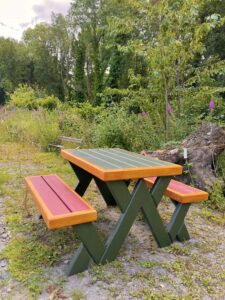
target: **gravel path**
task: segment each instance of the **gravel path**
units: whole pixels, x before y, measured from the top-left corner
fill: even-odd
[[[4,211],[3,203],[3,199],[4,198],[0,197],[0,254],[4,248],[7,244],[10,238],[10,235],[8,231],[7,230],[6,225],[4,221],[4,216],[3,209]],[[3,282],[8,280],[9,278],[9,274],[7,268],[7,261],[3,259],[0,258],[0,282]],[[1,297],[5,297],[7,294],[11,292],[11,288],[7,286],[3,286],[2,288],[0,285],[0,290],[1,294],[0,298],[1,300]]]

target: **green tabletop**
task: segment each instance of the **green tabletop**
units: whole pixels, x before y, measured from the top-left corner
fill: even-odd
[[[103,180],[116,180],[136,178],[142,178],[150,176],[168,176],[177,175],[182,173],[182,167],[178,165],[168,162],[148,157],[135,153],[121,149],[117,148],[102,148],[100,149],[76,149],[62,150],[61,155],[65,158],[71,162],[87,171],[92,174]]]

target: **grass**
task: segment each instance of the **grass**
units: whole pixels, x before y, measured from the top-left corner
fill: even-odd
[[[59,230],[53,232],[47,230],[44,222],[38,219],[39,212],[31,200],[30,194],[26,200],[26,189],[23,177],[30,175],[46,173],[46,174],[57,173],[66,180],[69,184],[74,183],[75,177],[69,166],[56,153],[44,153],[37,151],[32,147],[27,146],[23,147],[18,144],[9,144],[5,145],[1,145],[2,152],[5,153],[1,160],[5,165],[6,170],[1,171],[0,176],[0,185],[2,196],[5,197],[5,220],[11,233],[12,238],[0,256],[9,261],[9,271],[12,277],[19,281],[34,294],[38,294],[42,286],[46,279],[43,275],[46,267],[61,259],[63,255],[74,250],[74,244],[78,244],[74,233],[70,228]],[[14,175],[7,173],[6,169],[15,174]],[[30,165],[30,169],[25,168],[28,163]]]

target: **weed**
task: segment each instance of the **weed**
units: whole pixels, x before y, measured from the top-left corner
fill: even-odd
[[[223,186],[219,180],[215,182],[209,193],[209,200],[204,204],[215,209],[217,209],[224,210],[225,206],[225,199],[223,191]]]
[[[74,300],[84,300],[85,298],[85,297],[82,291],[78,290],[76,290],[71,293],[71,298]]]

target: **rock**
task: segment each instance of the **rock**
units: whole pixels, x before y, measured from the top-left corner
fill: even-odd
[[[6,263],[3,259],[1,262],[0,260],[0,266],[1,268],[6,267],[7,264]]]

